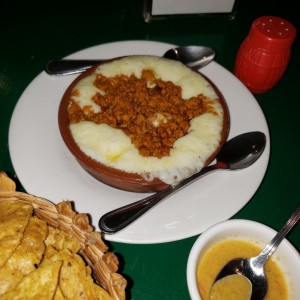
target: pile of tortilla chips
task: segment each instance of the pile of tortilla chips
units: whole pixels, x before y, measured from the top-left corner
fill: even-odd
[[[35,215],[33,206],[29,203],[9,198],[0,200],[0,299],[53,299],[57,300],[62,299],[93,299],[110,300],[114,299],[106,290],[96,283],[92,276],[92,270],[80,254],[81,245],[73,236],[66,232],[48,225],[47,222],[39,218]],[[2,172],[0,175],[0,191],[6,179]],[[13,191],[14,186],[8,186],[6,181],[5,188]]]

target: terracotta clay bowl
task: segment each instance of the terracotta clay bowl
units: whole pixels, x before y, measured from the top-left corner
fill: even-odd
[[[156,177],[149,180],[140,174],[132,172],[127,172],[104,164],[92,158],[82,151],[73,138],[70,128],[70,118],[68,110],[70,98],[75,87],[81,80],[94,73],[99,66],[122,58],[116,58],[94,66],[81,74],[74,80],[66,90],[63,96],[59,107],[58,118],[59,128],[63,139],[67,147],[76,159],[82,168],[99,181],[118,189],[135,192],[154,192],[162,190],[168,187],[169,184]],[[214,159],[227,139],[230,125],[230,120],[229,113],[225,99],[214,83],[202,74],[201,74],[208,83],[209,83],[216,93],[223,110],[223,125],[220,134],[221,139],[217,146],[206,161],[204,165],[210,164]]]

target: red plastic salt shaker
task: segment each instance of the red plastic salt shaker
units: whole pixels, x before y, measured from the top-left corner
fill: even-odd
[[[279,17],[271,16],[263,16],[254,20],[248,35],[242,43],[237,53],[234,70],[234,74],[246,85],[251,92],[256,93],[264,93],[276,85],[281,78],[285,71],[289,62],[291,53],[291,48],[296,36],[296,29],[291,23],[286,20]]]

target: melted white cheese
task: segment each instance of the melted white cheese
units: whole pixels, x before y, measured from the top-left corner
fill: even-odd
[[[81,107],[90,106],[92,107],[93,111],[98,112],[102,111],[101,110],[100,106],[96,104],[90,99],[97,93],[101,93],[101,91],[97,88],[93,84],[96,78],[96,77],[95,73],[84,78],[80,81],[79,81],[74,90],[72,91],[77,90],[80,92],[80,96],[72,95],[72,97]]]
[[[81,150],[94,159],[108,166],[130,173],[137,173],[142,175],[145,179],[150,180],[156,177],[168,184],[175,184],[176,182],[188,177],[202,169],[206,161],[215,150],[220,141],[223,122],[223,110],[221,105],[217,102],[213,105],[218,114],[207,113],[197,117],[192,120],[190,130],[188,134],[178,139],[171,150],[170,155],[161,158],[153,157],[145,157],[140,155],[137,148],[132,144],[130,139],[122,130],[116,129],[104,124],[98,125],[90,121],[86,121],[70,125],[70,128],[75,141],[79,146]],[[101,65],[96,71],[96,73],[102,73],[105,77],[110,77],[122,74],[129,75],[133,73],[139,78],[143,69],[152,69],[158,77],[165,81],[172,81],[173,83],[182,87],[184,100],[202,93],[212,99],[218,98],[215,91],[201,75],[194,72],[182,64],[178,62],[166,60],[162,58],[149,56],[132,56]],[[102,109],[91,102],[90,98],[99,90],[92,84],[96,75],[91,75],[78,83],[75,89],[79,90],[81,96],[74,98],[80,106],[91,105],[96,112]]]

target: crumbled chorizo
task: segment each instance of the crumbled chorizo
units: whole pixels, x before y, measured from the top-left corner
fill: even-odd
[[[94,112],[89,105],[82,108],[71,98],[69,109],[69,114],[71,123],[77,123],[81,121],[86,120],[99,124],[104,123],[114,128],[122,129],[131,139],[132,143],[136,146],[142,156],[155,156],[159,158],[169,155],[171,149],[177,139],[187,134],[190,127],[190,120],[206,112],[211,111],[210,100],[201,94],[186,100],[182,99],[182,94],[181,87],[176,85],[170,81],[166,82],[160,79],[155,78],[154,73],[150,70],[143,70],[141,78],[138,78],[134,75],[127,76],[123,75],[108,78],[98,73],[94,85],[103,92],[95,94],[92,99],[101,108],[101,112]]]

